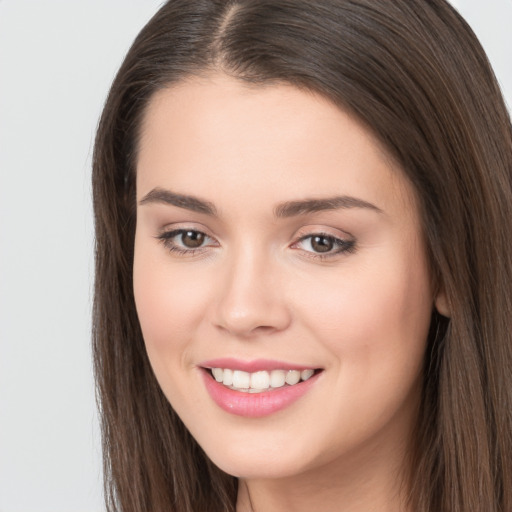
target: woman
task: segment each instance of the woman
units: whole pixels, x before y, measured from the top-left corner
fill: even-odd
[[[99,127],[95,151],[93,180],[97,238],[94,349],[103,431],[106,495],[110,511],[262,511],[299,510],[507,511],[512,509],[512,343],[511,326],[512,137],[509,117],[485,55],[468,26],[445,1],[311,1],[168,1],[137,37],[112,86]]]

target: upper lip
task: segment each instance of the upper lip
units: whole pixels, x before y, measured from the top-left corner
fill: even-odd
[[[209,369],[214,368],[221,368],[226,369],[239,370],[251,373],[258,371],[287,370],[300,370],[309,369],[316,370],[318,367],[281,361],[264,359],[256,359],[248,361],[227,357],[229,358],[220,358],[204,361],[198,364],[198,366]]]

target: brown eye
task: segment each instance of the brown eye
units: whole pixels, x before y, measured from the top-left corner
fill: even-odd
[[[321,258],[325,259],[331,257],[335,257],[343,253],[350,253],[355,251],[355,240],[350,240],[342,239],[328,234],[318,233],[313,234],[302,237],[293,247],[301,249],[307,253],[312,257]]]
[[[330,252],[334,248],[335,242],[333,237],[325,236],[319,235],[321,236],[312,236],[310,241],[312,249],[316,252],[321,253]]]
[[[191,249],[197,248],[203,245],[205,238],[205,234],[197,231],[184,231],[181,235],[181,241],[184,246]]]
[[[199,251],[205,250],[209,247],[218,246],[215,240],[204,233],[200,231],[188,229],[177,229],[162,233],[157,237],[168,250],[178,255],[192,255]]]

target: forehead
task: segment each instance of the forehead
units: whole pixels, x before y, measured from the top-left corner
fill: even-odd
[[[157,92],[149,102],[141,128],[137,169],[137,188],[139,197],[153,188],[168,186],[179,192],[196,191],[198,195],[211,196],[213,183],[217,198],[221,199],[226,192],[235,195],[248,188],[268,200],[279,201],[307,196],[326,196],[341,193],[364,195],[367,201],[386,201],[385,192],[393,199],[414,199],[412,188],[401,171],[371,132],[353,117],[320,95],[284,84],[255,86],[221,75],[189,79]]]

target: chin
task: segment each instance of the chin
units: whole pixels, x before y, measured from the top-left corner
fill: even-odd
[[[296,437],[292,434],[264,436],[254,432],[251,440],[242,434],[239,439],[232,439],[236,436],[231,436],[227,443],[218,438],[205,440],[201,445],[207,455],[215,465],[225,472],[233,476],[244,479],[262,479],[269,478],[276,479],[289,477],[302,473],[314,465],[312,454],[302,448],[302,446],[311,446],[311,442],[300,441],[300,436]]]
[[[293,458],[284,458],[280,455],[262,458],[261,454],[256,457],[247,457],[239,452],[238,455],[229,456],[213,457],[211,459],[215,465],[228,474],[238,478],[255,480],[264,479],[277,479],[291,477],[305,471],[304,460]]]

